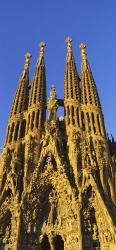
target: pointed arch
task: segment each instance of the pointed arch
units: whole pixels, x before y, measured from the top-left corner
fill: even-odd
[[[51,163],[53,166],[53,168],[56,172],[57,168],[57,164],[55,159],[53,155],[51,153],[51,156],[49,152],[48,155],[47,153],[45,157],[44,155],[44,157],[41,163],[40,162],[42,172],[44,172],[47,166],[47,164]]]
[[[50,244],[49,241],[48,236],[45,234],[42,240],[41,245],[41,250],[51,250]]]
[[[55,250],[64,250],[64,242],[61,236],[60,235],[56,235],[54,239],[54,246]]]

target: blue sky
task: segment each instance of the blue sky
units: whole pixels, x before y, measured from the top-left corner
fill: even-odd
[[[25,53],[28,51],[32,53],[32,56],[30,68],[30,82],[32,79],[35,65],[39,52],[38,43],[42,41],[46,42],[46,48],[45,57],[46,65],[47,85],[48,93],[53,82],[56,86],[58,97],[63,97],[63,86],[66,51],[65,37],[69,36],[73,38],[73,50],[78,71],[80,74],[80,52],[78,46],[81,42],[87,43],[87,51],[88,57],[98,89],[101,101],[105,119],[106,128],[108,132],[113,134],[116,139],[116,58],[116,0],[82,0],[84,1],[78,0],[42,0],[44,1],[36,0],[1,0],[0,7],[0,104],[0,149],[3,145],[4,137],[10,108],[13,98],[23,66]]]

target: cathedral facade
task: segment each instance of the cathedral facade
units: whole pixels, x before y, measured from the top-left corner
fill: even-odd
[[[8,122],[5,141],[0,160],[0,250],[10,249],[15,250],[110,250],[116,249],[116,211],[115,207],[116,203],[115,173],[116,169],[116,157],[115,150],[111,152],[111,141],[109,146],[109,142],[106,133],[103,114],[98,93],[91,69],[86,54],[86,47],[83,43],[79,45],[82,59],[81,68],[81,74],[79,75],[77,70],[75,61],[72,50],[72,39],[67,37],[66,41],[67,47],[67,51],[64,82],[64,99],[57,98],[55,86],[51,87],[50,98],[46,99],[46,78],[44,56],[45,43],[40,43],[40,54],[37,62],[33,79],[31,85],[29,79],[29,67],[31,54],[27,53],[25,59],[24,68],[20,78],[12,106]],[[58,118],[57,111],[60,106],[64,109],[64,116]]]

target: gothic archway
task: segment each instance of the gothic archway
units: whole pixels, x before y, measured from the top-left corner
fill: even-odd
[[[41,243],[41,250],[51,250],[49,240],[47,235],[44,235],[43,239]]]
[[[55,250],[64,250],[64,242],[61,236],[60,235],[56,235],[54,239],[54,246]]]

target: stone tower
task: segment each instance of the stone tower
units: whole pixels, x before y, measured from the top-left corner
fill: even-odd
[[[27,53],[25,57],[24,69],[21,75],[9,117],[5,141],[0,161],[0,249],[24,250],[112,250],[116,249],[116,240],[115,236],[116,222],[116,212],[115,208],[116,200],[115,176],[116,166],[116,156],[114,139],[107,138],[106,133],[103,114],[98,93],[91,69],[87,58],[84,44],[80,44],[82,62],[80,76],[78,73],[72,50],[72,38],[66,38],[67,50],[64,84],[64,98],[58,100],[54,84],[51,88],[50,96],[47,101],[46,94],[46,78],[44,56],[45,43],[40,43],[40,52],[33,79],[31,85],[29,79],[29,67],[31,54]],[[57,117],[57,110],[61,105],[64,109],[64,117]],[[46,118],[46,110],[49,112]]]

